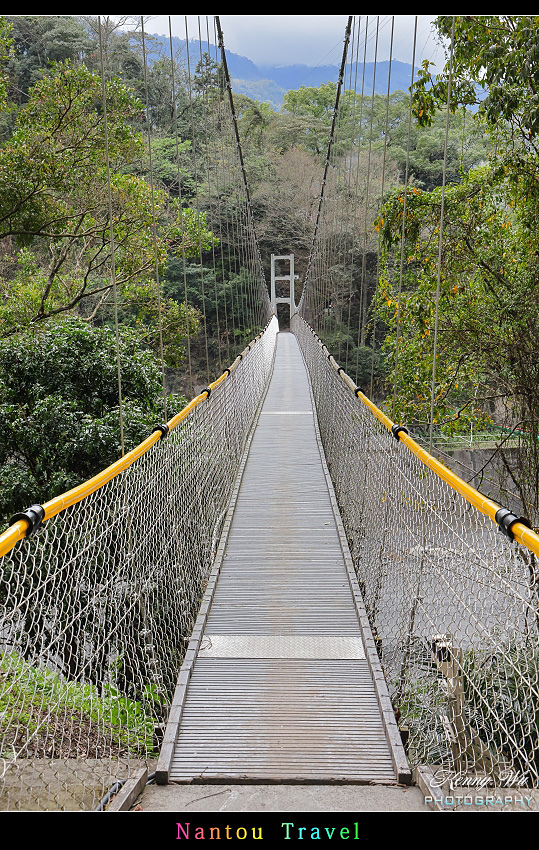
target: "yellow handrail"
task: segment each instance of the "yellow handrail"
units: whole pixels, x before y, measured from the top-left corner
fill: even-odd
[[[477,509],[497,524],[496,514],[503,507],[482,494],[435,458],[418,444],[409,434],[402,430],[398,433],[398,439],[426,466],[432,470],[436,475],[447,483]],[[326,352],[329,363],[356,396],[384,426],[388,431],[392,431],[395,425],[373,402],[366,397],[330,354],[327,347],[303,317],[296,316],[301,319],[321,346]],[[539,536],[535,531],[518,521],[511,524],[511,532],[515,540],[525,546],[539,556]]]
[[[69,507],[83,500],[129,467],[159,441],[163,436],[162,431],[156,430],[140,444],[120,459],[91,478],[72,489],[48,501],[42,506],[45,512],[43,521],[50,519]],[[212,391],[222,384],[236,368],[243,358],[251,349],[254,344],[265,332],[267,325],[246,347],[226,371],[191,401],[167,423],[169,431],[177,427],[195,408],[209,397]],[[15,546],[17,542],[25,538],[30,523],[24,519],[20,519],[0,535],[0,557],[8,553]]]

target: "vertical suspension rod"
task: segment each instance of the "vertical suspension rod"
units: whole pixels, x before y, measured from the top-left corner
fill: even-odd
[[[347,26],[345,31],[344,46],[340,69],[335,102],[329,139],[319,201],[312,243],[305,278],[305,283],[307,284],[318,231],[325,186],[328,172],[336,125],[336,121],[344,79],[346,61],[351,32],[353,16],[349,16]]]

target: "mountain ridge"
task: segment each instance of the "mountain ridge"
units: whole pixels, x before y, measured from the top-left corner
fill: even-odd
[[[287,91],[297,89],[304,85],[311,87],[317,87],[324,83],[332,82],[337,83],[339,71],[338,65],[324,65],[310,66],[300,63],[289,65],[257,65],[249,58],[226,50],[227,61],[233,89],[236,93],[244,94],[256,100],[269,103],[276,111],[281,111],[284,96]],[[376,94],[387,94],[390,63],[388,59],[375,63],[354,63],[351,73],[357,74],[357,79],[361,79],[365,94],[372,94],[373,82]],[[181,63],[182,56],[196,63],[204,53],[209,53],[215,59],[216,47],[203,40],[194,39],[186,40],[173,35],[172,41],[173,53]],[[391,66],[390,92],[408,89],[411,81],[412,65],[392,59]],[[155,34],[148,36],[159,41],[166,49],[170,56],[170,40],[168,36]],[[150,49],[148,55],[152,61],[162,57],[161,52]]]

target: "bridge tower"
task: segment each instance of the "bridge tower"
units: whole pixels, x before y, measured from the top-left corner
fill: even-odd
[[[290,317],[292,317],[296,311],[294,292],[294,282],[295,278],[294,271],[294,254],[284,255],[277,255],[271,254],[271,304],[277,316],[277,305],[282,303],[290,305]],[[289,264],[289,274],[276,276],[276,261],[287,261]],[[289,287],[284,291],[288,291],[288,295],[281,295],[277,296],[277,288],[276,283],[289,282]],[[283,287],[279,287],[279,292],[282,292]]]

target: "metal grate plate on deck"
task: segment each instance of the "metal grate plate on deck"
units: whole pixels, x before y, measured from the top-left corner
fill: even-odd
[[[363,643],[359,637],[318,635],[212,635],[204,634],[198,654],[198,658],[237,658],[270,659],[287,658],[328,660],[335,659],[365,659]]]

